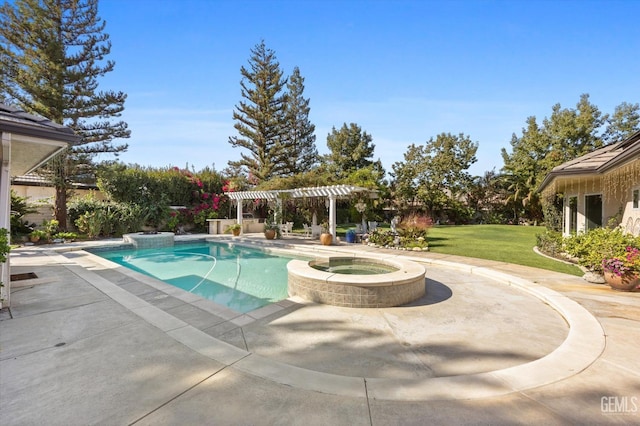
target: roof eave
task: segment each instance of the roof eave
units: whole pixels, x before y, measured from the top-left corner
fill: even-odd
[[[71,144],[78,142],[81,138],[70,129],[51,129],[38,125],[6,121],[3,120],[0,125],[0,132],[12,133],[29,136],[37,138],[59,141]]]

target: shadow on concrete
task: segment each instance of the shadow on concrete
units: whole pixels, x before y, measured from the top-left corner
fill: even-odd
[[[426,278],[425,282],[426,288],[426,292],[425,296],[410,303],[401,306],[405,307],[426,306],[443,302],[452,297],[453,293],[451,288],[441,282]]]

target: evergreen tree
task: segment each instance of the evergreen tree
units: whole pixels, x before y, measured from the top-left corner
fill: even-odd
[[[610,143],[619,142],[625,139],[640,129],[640,103],[630,104],[626,102],[623,102],[615,108],[613,115],[609,116],[607,120],[607,127],[603,137],[604,143]]]
[[[373,157],[375,146],[372,142],[372,137],[361,129],[356,123],[350,123],[349,127],[345,122],[339,131],[334,126],[331,132],[327,137],[327,145],[330,151],[323,159],[328,171],[334,174],[340,179],[344,178],[355,171],[374,165]]]
[[[236,168],[241,167],[259,182],[285,174],[287,167],[289,154],[286,150],[287,136],[285,122],[285,112],[286,94],[282,93],[286,82],[273,50],[266,48],[264,40],[250,51],[252,55],[249,61],[249,69],[241,66],[241,96],[247,101],[240,101],[233,114],[233,118],[236,122],[234,126],[240,136],[229,137],[229,143],[234,147],[240,147],[246,149],[250,153],[241,153],[241,159],[237,161],[230,161],[229,165]]]
[[[315,144],[316,137],[314,133],[315,127],[309,120],[309,99],[303,98],[304,86],[304,79],[300,74],[299,68],[295,67],[287,85],[288,92],[285,107],[285,112],[287,132],[287,150],[290,154],[284,159],[288,161],[286,173],[292,175],[310,171],[318,161],[318,153]]]
[[[93,171],[91,159],[98,153],[116,153],[126,150],[127,144],[115,144],[113,139],[130,137],[126,122],[110,120],[121,115],[126,97],[122,92],[98,91],[98,79],[114,69],[114,61],[104,61],[111,48],[108,35],[104,33],[105,23],[98,15],[98,0],[17,0],[12,4],[8,2],[0,6],[0,64],[3,70],[0,82],[0,94],[29,112],[40,115],[71,128],[82,138],[80,142],[70,147],[47,164],[46,169],[56,188],[55,215],[62,229],[66,229],[66,201],[71,182],[81,176],[86,176]]]

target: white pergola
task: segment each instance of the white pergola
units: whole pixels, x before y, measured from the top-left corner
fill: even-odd
[[[243,219],[242,200],[253,200],[258,199],[273,200],[280,204],[284,198],[325,198],[329,200],[329,229],[333,237],[334,244],[336,240],[336,200],[347,198],[355,194],[359,194],[371,198],[377,198],[377,191],[357,186],[347,185],[333,185],[331,186],[311,187],[291,189],[275,190],[260,190],[248,191],[226,192],[225,194],[232,200],[237,201],[237,222],[241,225]]]

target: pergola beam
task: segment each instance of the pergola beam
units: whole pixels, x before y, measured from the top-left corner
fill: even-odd
[[[278,190],[264,190],[225,192],[228,197],[233,200],[260,199],[274,200],[278,198],[282,198],[281,195],[285,195],[291,198],[302,198],[325,197],[333,196],[337,198],[350,196],[355,193],[367,193],[370,198],[377,198],[377,191],[361,187],[349,185],[335,185],[331,186],[312,187]]]

